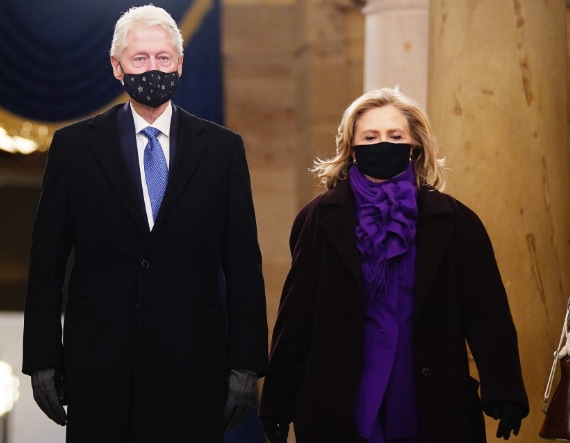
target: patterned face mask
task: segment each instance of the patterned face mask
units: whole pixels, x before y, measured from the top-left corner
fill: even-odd
[[[167,102],[173,95],[176,91],[179,85],[179,75],[177,71],[167,73],[157,70],[152,70],[139,74],[125,74],[122,83],[125,90],[133,100],[141,104],[155,108]]]

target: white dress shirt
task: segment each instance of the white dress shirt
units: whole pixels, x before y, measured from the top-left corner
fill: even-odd
[[[162,148],[166,160],[167,166],[169,169],[170,153],[170,131],[172,112],[172,106],[167,106],[164,112],[151,125],[147,122],[130,106],[133,116],[136,134],[136,139],[138,155],[140,173],[142,185],[145,208],[150,229],[152,230],[154,223],[146,179],[144,167],[144,151],[149,139],[143,134],[139,132],[149,126],[157,128],[160,132],[157,137]]]

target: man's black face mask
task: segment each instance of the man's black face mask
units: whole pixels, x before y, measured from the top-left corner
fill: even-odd
[[[129,74],[125,73],[122,82],[123,86],[125,90],[133,100],[141,104],[155,108],[167,102],[173,95],[176,91],[179,85],[179,75],[177,71],[167,73],[157,70],[152,70],[139,74]]]

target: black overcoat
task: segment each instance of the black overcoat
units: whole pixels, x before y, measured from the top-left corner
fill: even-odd
[[[426,443],[485,442],[483,408],[493,401],[510,401],[520,403],[528,412],[528,402],[522,378],[515,327],[489,238],[479,218],[460,202],[428,186],[420,188],[418,203],[414,330],[415,369],[421,429]],[[260,415],[286,417],[293,420],[298,443],[361,443],[354,419],[354,402],[362,367],[364,311],[360,254],[356,246],[356,219],[352,192],[348,180],[343,180],[334,188],[318,196],[301,209],[293,225],[290,241],[292,265],[284,286],[272,342],[269,373],[265,379],[261,401]],[[478,368],[481,385],[469,374],[467,341]]]
[[[182,436],[202,442],[223,442],[223,412],[227,369],[248,369],[263,374],[267,368],[267,330],[264,287],[249,176],[242,139],[238,134],[173,107],[173,121],[179,121],[170,138],[176,150],[171,162],[168,184],[154,228],[150,231],[145,215],[133,132],[126,135],[118,129],[117,120],[125,108],[117,106],[104,113],[56,131],[50,148],[32,240],[25,312],[23,371],[28,374],[39,368],[65,368],[68,408],[67,442],[72,443],[109,443],[179,441]],[[61,319],[62,295],[66,263],[71,250],[74,257],[62,337]]]

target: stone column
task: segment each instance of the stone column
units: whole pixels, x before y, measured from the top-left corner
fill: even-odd
[[[570,290],[570,152],[568,148],[566,18],[565,1],[432,0],[430,6],[430,23],[428,111],[450,170],[447,191],[473,208],[484,222],[493,242],[518,332],[523,371],[531,409],[530,415],[524,422],[517,441],[538,441],[537,435],[545,415],[541,411],[544,390],[552,361],[553,351],[557,348]],[[487,419],[487,435],[489,443],[495,441],[496,421]]]
[[[365,28],[364,91],[368,90],[399,85],[400,90],[417,101],[421,106],[425,108],[427,94],[427,86],[429,11],[429,0],[368,0],[363,10],[366,17]]]

